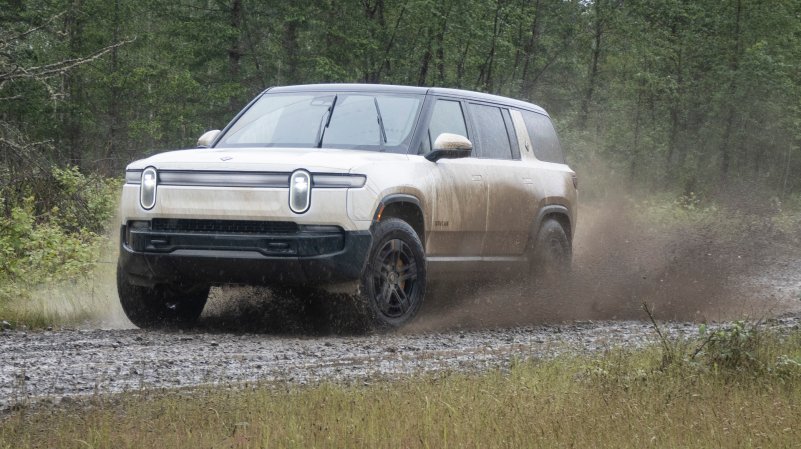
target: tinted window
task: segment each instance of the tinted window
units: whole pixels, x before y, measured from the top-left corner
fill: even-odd
[[[464,117],[462,110],[461,105],[458,101],[444,100],[437,100],[434,106],[428,132],[428,139],[423,141],[423,154],[430,151],[437,137],[442,133],[450,133],[468,137]]]
[[[534,153],[537,159],[548,162],[565,163],[564,157],[554,128],[549,118],[544,115],[528,111],[522,111],[523,118],[532,144]]]
[[[474,104],[470,104],[470,108],[474,123],[476,127],[478,153],[482,158],[505,159],[512,159],[512,152],[510,144],[510,140],[502,112],[500,108],[492,106]]]

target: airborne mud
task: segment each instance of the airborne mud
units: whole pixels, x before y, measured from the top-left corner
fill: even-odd
[[[572,272],[556,285],[534,285],[515,283],[433,285],[433,298],[412,328],[418,330],[432,330],[444,328],[474,328],[521,325],[579,320],[645,320],[642,304],[646,302],[660,320],[703,322],[750,318],[762,319],[801,309],[801,253],[793,238],[768,231],[760,218],[748,217],[753,223],[738,222],[736,230],[726,229],[727,224],[708,221],[657,226],[640,219],[621,202],[587,206],[580,209]]]
[[[616,199],[581,206],[575,240],[573,270],[562,279],[548,285],[518,281],[430,283],[427,298],[419,318],[401,332],[408,334],[456,329],[482,329],[591,320],[645,320],[642,303],[647,303],[659,320],[703,322],[749,318],[761,319],[801,310],[801,252],[793,237],[775,230],[757,215],[735,215],[733,224],[712,219],[673,220],[666,224],[632,209],[637,203]],[[257,288],[225,288],[214,291],[200,324],[210,330],[324,335],[359,333],[361,324],[350,321],[354,305],[341,296],[301,291],[299,301]]]

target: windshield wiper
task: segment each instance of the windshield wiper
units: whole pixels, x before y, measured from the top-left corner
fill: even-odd
[[[331,105],[321,119],[320,126],[318,127],[317,138],[317,148],[321,148],[322,146],[325,130],[329,127],[333,113],[333,111],[337,103],[338,95],[335,95]],[[324,127],[323,124],[323,120],[325,120]]]
[[[377,99],[377,98],[373,96],[375,108],[377,113],[377,119],[380,129],[380,143],[381,151],[385,150],[383,145],[387,143],[387,138],[383,120],[382,117]]]

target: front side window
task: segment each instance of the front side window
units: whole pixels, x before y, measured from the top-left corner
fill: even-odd
[[[423,146],[422,153],[428,153],[433,147],[433,145],[439,135],[443,133],[450,133],[468,137],[465,121],[460,102],[451,100],[437,100],[434,106],[428,130],[427,137],[423,139]]]
[[[337,148],[396,152],[403,153],[407,151],[422,103],[422,96],[361,93],[301,93],[271,94],[267,93],[246,111],[222,137],[216,147],[220,148],[237,147],[304,147]]]

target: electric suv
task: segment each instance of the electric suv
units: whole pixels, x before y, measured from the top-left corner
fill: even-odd
[[[117,281],[122,308],[133,323],[143,328],[192,324],[201,314],[211,286],[229,284],[347,288],[363,305],[367,320],[377,329],[397,329],[419,312],[429,280],[528,275],[569,269],[576,218],[576,176],[566,163],[548,113],[536,105],[504,97],[453,89],[374,85],[329,84],[269,88],[252,101],[222,130],[212,130],[201,136],[196,149],[166,152],[127,165],[121,203],[121,234]]]

